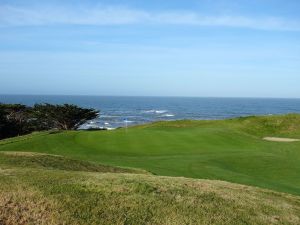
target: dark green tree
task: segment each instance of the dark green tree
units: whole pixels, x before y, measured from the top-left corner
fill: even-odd
[[[64,104],[64,105],[41,104],[37,104],[33,107],[17,104],[0,104],[0,139],[22,135],[30,133],[34,131],[38,131],[55,129],[64,130],[75,130],[88,121],[98,117],[99,111],[92,109],[88,109],[79,107],[75,105]]]
[[[0,107],[0,139],[2,139],[8,137],[9,137],[7,133],[9,128],[9,121],[7,119],[7,115],[5,111]]]
[[[3,138],[16,136],[26,134],[32,132],[34,129],[31,122],[30,118],[31,112],[31,108],[24,105],[16,104],[0,104],[0,137]]]
[[[61,130],[75,130],[79,128],[83,124],[90,120],[94,119],[99,116],[99,111],[92,109],[82,108],[75,105],[69,104],[60,105],[44,104],[36,104],[33,108],[34,116],[40,124],[41,128],[53,129],[54,128]]]

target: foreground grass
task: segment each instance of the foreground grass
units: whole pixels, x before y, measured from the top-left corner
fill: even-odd
[[[101,165],[84,161],[76,160],[56,155],[41,154],[26,152],[0,152],[0,165],[4,168],[18,167],[19,168],[40,168],[55,169],[71,171],[82,171],[93,172],[97,172],[122,173],[146,174],[150,174],[148,172],[143,170],[130,168],[112,167],[114,166]]]
[[[300,224],[300,197],[282,193],[220,181],[199,180],[184,178],[163,177],[143,174],[129,174],[119,168],[114,169],[121,173],[108,173],[106,168],[101,172],[102,166],[98,166],[98,172],[94,172],[97,165],[77,161],[81,165],[87,165],[81,167],[75,164],[69,159],[59,156],[59,161],[55,161],[58,156],[30,153],[2,153],[0,164],[0,224],[134,224],[254,224]]]

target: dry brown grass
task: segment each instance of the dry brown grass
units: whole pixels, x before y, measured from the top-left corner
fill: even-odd
[[[17,224],[22,225],[33,224],[31,225],[40,224],[58,224],[58,213],[56,210],[57,206],[54,202],[49,199],[45,198],[40,192],[29,187],[18,184],[19,185],[14,186],[10,185],[9,188],[2,187],[0,194],[0,224],[7,225],[15,225]]]
[[[116,225],[129,224],[161,225],[206,224],[230,225],[249,224],[262,225],[283,224],[300,225],[300,197],[258,188],[221,181],[203,180],[184,178],[165,177],[141,174],[109,173],[78,171],[54,170],[43,167],[37,168],[27,168],[15,167],[10,164],[10,169],[6,163],[4,168],[0,169],[0,225],[8,225],[43,224],[48,225],[71,224],[112,224]],[[43,155],[48,159],[48,155]]]

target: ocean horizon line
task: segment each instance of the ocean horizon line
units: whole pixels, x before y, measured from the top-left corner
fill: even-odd
[[[31,97],[38,96],[43,96],[48,97],[46,96],[53,97],[115,97],[126,98],[130,97],[137,98],[200,98],[219,99],[291,99],[300,100],[300,97],[272,97],[256,96],[258,97],[252,96],[172,96],[164,95],[166,96],[154,95],[104,95],[84,94],[0,94],[0,96],[27,96]]]

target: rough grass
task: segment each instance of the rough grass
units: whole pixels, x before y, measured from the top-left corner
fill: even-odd
[[[8,164],[3,159],[0,163],[0,224],[90,224],[160,224],[225,224],[231,225],[238,224],[300,224],[300,197],[290,195],[257,188],[220,181],[200,180],[185,178],[178,178],[139,174],[87,172],[84,167],[82,171],[67,171],[62,169],[65,165],[58,166],[54,170],[52,162],[38,166],[33,162],[33,166],[20,167],[18,163],[24,160],[23,166],[28,163],[23,154],[13,154],[13,156],[20,159]],[[1,158],[11,159],[9,154],[2,154]],[[52,159],[47,155],[38,155],[46,160]],[[37,156],[35,154],[27,153],[25,157]],[[67,160],[58,162],[65,164],[71,162]]]
[[[287,114],[289,115],[266,116],[258,116],[260,117],[254,116],[235,119],[233,120],[238,121],[238,125],[240,128],[242,130],[253,135],[262,137],[265,135],[280,135],[286,137],[300,137],[300,114]]]
[[[31,168],[43,168],[60,170],[75,171],[100,172],[105,173],[105,172],[114,173],[133,173],[137,174],[141,173],[144,174],[148,174],[148,172],[140,169],[126,168],[116,167],[87,162],[86,161],[76,160],[57,155],[53,155],[37,153],[27,152],[0,152],[0,163],[2,167],[6,167],[10,168],[12,166],[16,167]]]
[[[78,131],[54,133],[50,134],[46,132],[0,141],[0,151],[21,151],[36,152],[66,156],[72,159],[89,161],[98,164],[125,167],[139,168],[158,175],[221,180],[260,187],[300,195],[300,142],[286,143],[281,143],[265,141],[262,137],[278,137],[300,139],[300,115],[292,114],[291,115],[277,116],[250,117],[216,121],[185,121],[159,122],[130,128],[126,131],[122,129],[111,131]]]

